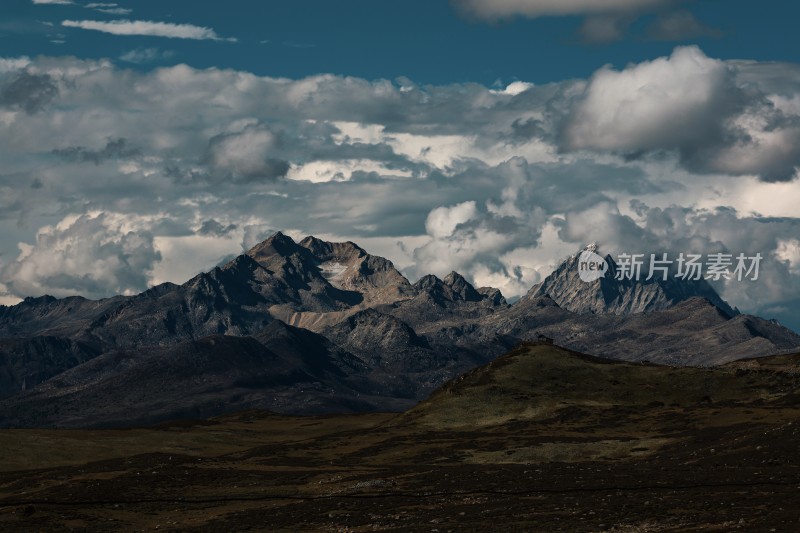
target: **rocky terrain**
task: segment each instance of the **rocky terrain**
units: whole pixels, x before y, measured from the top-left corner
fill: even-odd
[[[474,287],[456,271],[442,279],[428,274],[412,284],[388,260],[371,255],[354,243],[330,243],[310,236],[298,242],[279,232],[240,256],[181,285],[165,283],[140,294],[93,301],[78,297],[59,299],[44,295],[10,307],[0,306],[0,426],[114,426],[179,418],[208,417],[252,407],[286,413],[312,413],[402,410],[423,399],[449,379],[495,358],[520,342],[546,336],[562,346],[603,357],[706,367],[748,357],[765,356],[800,348],[800,336],[777,323],[739,313],[720,298],[706,281],[617,281],[610,270],[603,278],[587,284],[578,278],[574,256],[512,305],[494,288]]]

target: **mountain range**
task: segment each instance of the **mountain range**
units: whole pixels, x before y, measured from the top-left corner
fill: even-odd
[[[742,314],[722,300],[708,283],[678,280],[654,281],[616,280],[612,272],[588,284],[579,279],[574,255],[517,301],[509,304],[497,288],[475,287],[455,271],[442,279],[428,274],[412,284],[386,259],[371,255],[353,242],[331,243],[310,236],[298,242],[279,232],[228,263],[180,284],[164,283],[137,295],[90,300],[77,296],[59,299],[49,296],[29,298],[14,306],[0,306],[0,427],[50,427],[121,426],[181,418],[200,418],[255,407],[283,413],[316,413],[405,410],[454,377],[498,357],[520,342],[546,338],[567,348],[606,358],[676,365],[706,366],[800,349],[800,336],[774,321]]]

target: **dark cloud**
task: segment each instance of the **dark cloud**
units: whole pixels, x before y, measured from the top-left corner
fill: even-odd
[[[513,138],[527,141],[534,138],[544,138],[547,133],[543,121],[540,119],[529,118],[524,120],[520,119],[515,119],[511,126]]]
[[[580,15],[590,15],[600,13],[619,13],[642,12],[656,9],[674,2],[674,0],[451,0],[452,4],[465,13],[489,20],[496,20],[519,16],[533,18],[551,16]]]
[[[683,41],[700,37],[708,37],[717,38],[722,36],[722,32],[718,29],[708,26],[697,19],[693,13],[684,9],[672,11],[658,15],[656,19],[647,28],[645,34],[648,39],[660,41]]]
[[[236,224],[232,224],[224,225],[213,219],[205,220],[197,232],[202,235],[225,236],[239,228]]]
[[[578,30],[581,39],[586,43],[592,44],[599,43],[610,43],[622,39],[628,31],[632,23],[636,20],[636,16],[628,14],[619,14],[615,13],[586,17]]]
[[[687,10],[670,11],[671,7],[682,2],[682,0],[450,0],[458,11],[470,17],[487,20],[492,22],[519,17],[533,18],[565,16],[579,16],[584,17],[578,33],[582,41],[588,44],[609,43],[623,39],[634,22],[643,16],[652,13],[658,13],[657,20],[648,28],[648,33],[651,38],[662,40],[682,40],[690,37],[710,35],[714,35],[714,30],[703,25]]]
[[[10,80],[4,83],[0,89],[0,105],[14,109],[20,109],[32,115],[42,110],[59,95],[59,89],[57,83],[48,74],[37,74],[24,70],[12,76]]]
[[[53,150],[53,154],[61,158],[66,161],[83,163],[90,162],[96,165],[109,160],[126,159],[137,157],[142,154],[141,149],[131,146],[127,140],[122,138],[108,140],[104,148],[97,150],[93,150],[82,147],[71,147]]]
[[[127,63],[140,64],[144,64],[153,63],[173,58],[176,55],[174,51],[168,50],[162,50],[158,48],[137,48],[124,53],[119,58],[119,60]]]

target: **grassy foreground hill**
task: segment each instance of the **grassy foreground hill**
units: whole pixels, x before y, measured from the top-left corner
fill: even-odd
[[[594,411],[645,408],[688,409],[712,404],[728,406],[787,401],[794,391],[800,390],[800,359],[794,356],[780,356],[742,361],[711,368],[661,366],[647,363],[622,362],[587,355],[546,344],[523,344],[512,351],[488,364],[461,375],[434,392],[429,398],[406,413],[403,418],[432,427],[461,427],[488,426],[512,421],[540,419],[571,413]]]
[[[0,441],[0,530],[27,531],[52,530],[314,531],[796,531],[800,526],[797,497],[800,481],[800,356],[780,356],[738,362],[711,369],[681,368],[608,361],[545,345],[522,345],[506,355],[450,382],[405,414],[287,417],[254,411],[207,420],[125,430],[2,430]]]

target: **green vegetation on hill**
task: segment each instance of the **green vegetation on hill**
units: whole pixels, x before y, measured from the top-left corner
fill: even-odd
[[[675,367],[615,361],[581,354],[550,344],[524,343],[505,355],[484,366],[474,369],[445,384],[426,400],[406,413],[405,420],[434,427],[469,427],[499,424],[512,420],[545,419],[564,409],[662,406],[680,408],[709,404],[747,404],[777,401],[800,389],[800,358],[793,356],[779,356],[757,359],[711,368]]]

